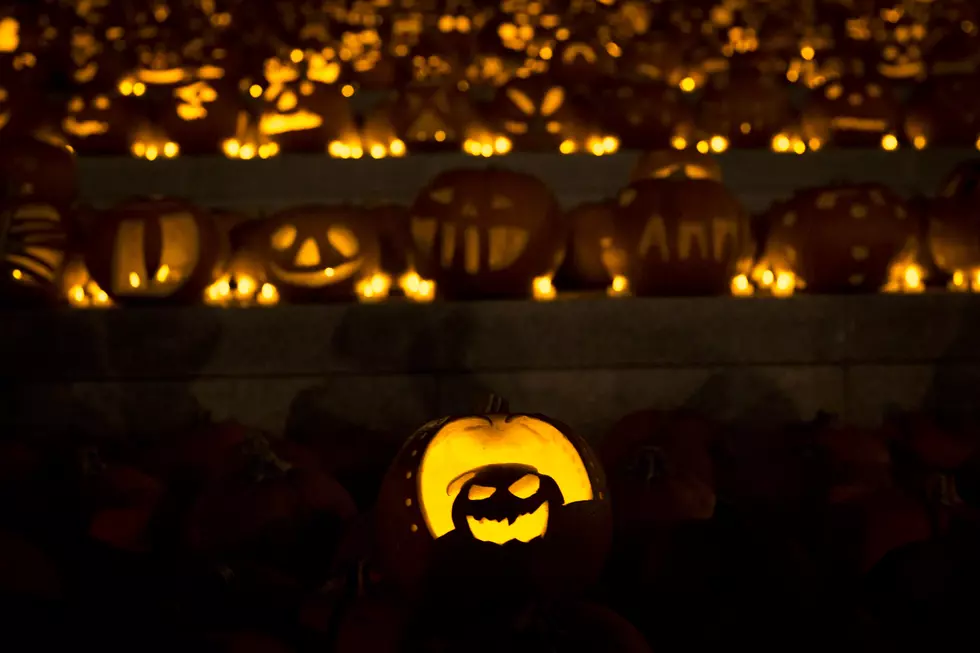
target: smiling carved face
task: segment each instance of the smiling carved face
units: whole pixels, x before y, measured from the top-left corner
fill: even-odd
[[[356,211],[338,207],[307,207],[288,210],[273,216],[260,244],[265,252],[266,268],[269,279],[283,293],[310,291],[318,293],[328,290],[336,289],[346,295],[354,281],[373,274],[377,268],[378,248],[376,235],[371,226],[358,219]]]

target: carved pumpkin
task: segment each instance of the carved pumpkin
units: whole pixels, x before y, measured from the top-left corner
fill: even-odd
[[[139,199],[125,202],[105,212],[94,221],[85,250],[85,263],[92,278],[113,301],[120,304],[142,304],[194,302],[202,298],[202,292],[211,281],[221,253],[217,229],[207,212],[181,200],[171,199]]]
[[[267,282],[273,285],[284,300],[297,303],[327,300],[353,300],[359,283],[372,277],[379,271],[379,245],[377,228],[354,207],[340,206],[307,206],[284,210],[268,218],[251,236],[252,240],[248,246],[261,255]]]
[[[714,157],[699,153],[694,150],[675,151],[671,150],[657,150],[643,153],[637,160],[631,173],[630,182],[645,179],[662,179],[674,176],[680,176],[691,179],[707,179],[721,182],[722,178],[722,168]]]
[[[563,426],[543,416],[510,413],[503,407],[490,407],[488,414],[442,418],[425,424],[408,439],[386,475],[378,500],[378,531],[381,560],[397,583],[411,590],[425,589],[426,583],[481,581],[481,591],[508,587],[518,592],[517,581],[541,591],[573,591],[594,580],[610,545],[611,518],[603,471],[585,442]]]
[[[700,112],[697,125],[706,134],[706,141],[711,151],[722,152],[730,146],[738,148],[767,148],[775,136],[785,132],[795,120],[794,112],[785,85],[773,78],[754,73],[751,77],[744,75],[737,76],[726,84],[715,84],[708,87],[699,102]]]
[[[913,264],[918,253],[918,227],[900,197],[888,188],[875,184],[848,184],[801,191],[785,204],[768,226],[768,236],[763,257],[768,263],[779,285],[791,291],[793,287],[806,287],[810,292],[823,293],[873,292],[883,287],[904,264]]]
[[[637,180],[619,193],[614,249],[625,261],[625,275],[632,293],[639,295],[707,295],[727,293],[738,268],[752,254],[748,215],[730,192],[720,182],[704,179],[668,179]]]
[[[577,290],[603,290],[608,288],[614,276],[625,273],[608,253],[613,245],[616,209],[614,200],[581,204],[566,213],[565,219],[569,227],[569,242],[565,259],[557,275],[559,287]]]
[[[74,95],[68,100],[61,126],[70,144],[79,155],[112,156],[128,155],[130,149],[131,132],[134,126],[130,107],[125,105],[125,98],[121,98],[115,93],[81,94]]]
[[[957,166],[946,179],[937,198],[930,205],[928,211],[928,245],[933,259],[938,268],[952,276],[950,289],[980,291],[980,212],[977,208],[977,199],[980,195],[980,161],[968,161]]]
[[[581,118],[571,106],[567,91],[563,86],[549,83],[545,76],[526,79],[515,79],[498,90],[486,111],[487,120],[499,131],[512,141],[516,149],[528,151],[554,151],[566,139],[582,136],[583,127]]]
[[[416,271],[426,279],[434,281],[440,295],[449,298],[485,297],[528,297],[535,278],[553,273],[560,263],[564,250],[564,234],[560,209],[549,189],[539,180],[526,174],[499,169],[457,169],[440,174],[421,191],[412,205],[410,222]]]
[[[930,32],[925,44],[925,57],[930,78],[949,75],[976,74],[980,69],[980,31],[978,25],[980,14],[972,2],[950,2],[946,0],[942,12],[930,20]]]
[[[594,27],[590,30],[583,30],[578,34],[572,33],[566,40],[556,43],[548,70],[548,76],[569,88],[577,88],[585,87],[612,73],[615,65],[615,60],[596,36],[596,31]]]
[[[313,153],[326,151],[328,143],[353,129],[353,117],[348,100],[341,91],[328,84],[301,79],[297,66],[272,57],[265,62],[263,78],[259,80],[246,80],[241,83],[243,90],[255,99],[259,116],[259,133],[277,143],[283,152]]]
[[[927,27],[910,14],[898,15],[894,6],[880,10],[890,18],[877,31],[876,40],[881,44],[876,67],[878,74],[888,79],[922,81],[926,78],[928,71],[923,51],[927,34]],[[903,11],[900,6],[897,11]]]
[[[170,139],[177,144],[181,152],[192,155],[216,154],[220,152],[222,143],[236,135],[237,115],[246,108],[236,85],[228,81],[199,78],[173,88],[173,99],[165,104],[160,120],[161,127]]]
[[[941,147],[972,147],[980,137],[980,76],[971,75],[935,77],[915,87],[906,109],[905,130],[907,138],[918,150],[930,145]]]
[[[619,83],[600,92],[593,108],[605,128],[620,137],[622,148],[647,150],[671,147],[672,143],[683,141],[685,145],[692,140],[695,122],[692,110],[682,99],[680,90],[664,84],[649,82],[641,84],[626,85]]]
[[[890,87],[880,80],[852,77],[843,77],[813,91],[809,100],[803,111],[803,130],[808,139],[818,139],[821,143],[844,147],[883,147],[890,150],[898,146],[897,135],[901,126],[900,108]]]
[[[418,152],[447,151],[458,151],[464,136],[465,128],[472,118],[472,110],[465,96],[453,87],[436,86],[409,87],[400,94],[391,107],[389,114],[394,131],[406,145],[408,150]]]
[[[6,301],[14,301],[47,298],[53,298],[57,291],[59,276],[65,261],[67,237],[61,212],[51,205],[21,201],[12,201],[0,210],[0,287],[0,297]]]
[[[9,134],[0,145],[0,182],[5,186],[0,189],[0,197],[17,198],[48,203],[61,207],[68,207],[75,198],[77,187],[75,157],[62,135],[39,131],[34,133]]]

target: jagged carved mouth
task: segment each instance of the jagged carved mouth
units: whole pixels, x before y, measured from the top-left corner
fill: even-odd
[[[473,537],[479,541],[501,544],[516,540],[526,543],[544,536],[547,530],[550,509],[547,500],[531,513],[527,513],[500,520],[495,520],[484,518],[479,519],[473,516],[467,516],[466,520]]]

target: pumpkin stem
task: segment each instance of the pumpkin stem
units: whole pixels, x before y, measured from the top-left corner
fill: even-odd
[[[484,413],[487,414],[501,414],[509,412],[509,405],[505,398],[492,393],[489,396],[487,404]]]

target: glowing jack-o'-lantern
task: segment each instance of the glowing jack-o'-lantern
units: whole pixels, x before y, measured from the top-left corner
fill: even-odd
[[[14,202],[2,208],[0,213],[0,298],[6,301],[14,301],[40,299],[53,299],[56,292],[58,279],[64,262],[67,239],[60,210],[50,205],[38,203]]]
[[[611,250],[617,254],[612,260],[622,261],[629,290],[635,295],[709,295],[730,293],[737,277],[740,290],[744,289],[743,277],[750,271],[753,252],[748,215],[733,195],[719,182],[708,179],[691,179],[680,173],[673,177],[635,181],[619,193],[614,240]]]
[[[92,279],[116,304],[128,304],[189,302],[198,300],[206,286],[210,283],[221,254],[217,229],[207,213],[183,201],[168,199],[145,199],[126,202],[111,209],[92,221],[92,228],[86,244],[84,260]]]
[[[795,120],[789,96],[786,92],[784,86],[775,79],[755,74],[751,77],[739,76],[724,85],[713,85],[706,90],[699,103],[701,110],[697,125],[706,133],[705,145],[698,144],[701,148],[716,152],[724,151],[730,146],[738,148],[754,148],[767,147],[777,134],[784,133]]]
[[[328,143],[352,128],[353,118],[350,107],[343,89],[338,90],[331,85],[302,79],[296,66],[274,58],[266,61],[264,71],[264,79],[261,84],[244,80],[240,86],[260,104],[259,134],[277,142],[284,152],[325,152]]]
[[[905,131],[907,138],[917,150],[929,146],[949,147],[972,146],[980,135],[980,78],[974,75],[963,75],[932,78],[915,87],[906,109],[905,120]]]
[[[595,578],[609,547],[611,520],[603,473],[587,444],[565,427],[543,416],[508,413],[503,407],[486,414],[439,419],[422,426],[406,442],[383,481],[378,503],[379,544],[384,564],[402,585],[415,590],[435,577],[459,574],[460,580],[494,570],[490,579],[505,583],[516,579],[546,585],[542,590],[577,589]]]
[[[181,152],[194,155],[215,154],[220,151],[222,142],[235,135],[237,116],[245,107],[235,87],[217,80],[197,79],[173,88],[173,100],[167,104],[161,120],[161,127],[170,140],[178,144]]]
[[[71,97],[67,104],[61,126],[70,144],[79,155],[124,155],[129,153],[130,143],[131,116],[119,98],[107,93],[88,96],[78,95]]]
[[[486,113],[488,122],[511,140],[517,149],[554,151],[557,146],[569,139],[581,136],[583,131],[582,119],[571,107],[566,89],[559,85],[551,85],[539,79],[515,79],[498,90]]]
[[[919,230],[900,197],[887,188],[875,183],[826,187],[799,192],[789,201],[780,205],[779,211],[771,216],[762,261],[766,285],[775,296],[790,296],[795,289],[803,288],[816,293],[874,292],[888,285],[896,286],[895,290],[917,292],[922,286],[922,269],[916,262],[919,252]]]
[[[944,181],[938,198],[931,203],[928,210],[928,243],[932,257],[938,268],[951,275],[949,286],[950,290],[980,292],[980,213],[977,209],[977,199],[980,195],[980,162],[968,161],[958,165]]]
[[[473,119],[473,111],[465,95],[451,86],[408,87],[395,100],[389,111],[389,115],[394,132],[403,141],[410,152],[443,151],[458,150],[465,137],[465,127]]]
[[[251,236],[247,248],[257,253],[263,265],[265,277],[263,281],[274,287],[283,300],[296,303],[331,300],[341,301],[359,298],[366,300],[379,299],[386,297],[390,284],[379,268],[380,248],[376,226],[365,218],[357,208],[343,206],[309,206],[284,210],[270,217]]]
[[[550,281],[564,254],[564,229],[558,204],[548,188],[540,180],[525,174],[499,169],[477,170],[458,169],[440,174],[421,191],[412,205],[410,222],[413,244],[413,261],[415,270],[423,279],[434,282],[441,295],[450,298],[483,297],[526,297],[531,292],[543,299],[551,298]]]
[[[690,179],[707,179],[721,182],[723,173],[721,167],[714,157],[691,150],[654,150],[643,154],[637,160],[631,173],[630,181],[636,181],[644,179],[661,179],[679,176]]]
[[[604,128],[618,135],[624,148],[648,150],[670,147],[672,142],[683,141],[686,147],[689,142],[693,143],[694,125],[695,121],[691,108],[681,99],[681,92],[677,88],[655,83],[645,83],[633,85],[618,84],[599,93],[594,109]]]
[[[813,91],[811,99],[803,111],[802,126],[807,139],[815,138],[822,142],[844,147],[880,147],[886,150],[894,150],[899,146],[898,135],[901,124],[899,106],[889,87],[882,81],[851,77],[839,79]]]

